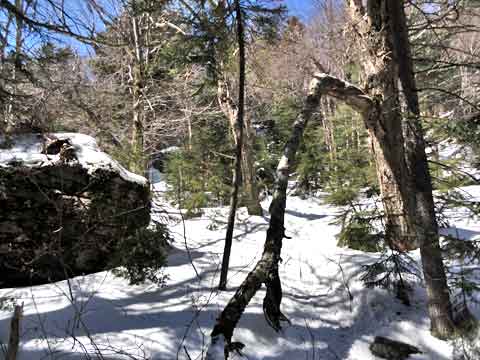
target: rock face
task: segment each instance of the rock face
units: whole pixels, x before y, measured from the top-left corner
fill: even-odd
[[[391,360],[403,360],[407,359],[410,355],[420,353],[422,352],[414,346],[401,342],[389,339],[389,338],[378,336],[374,338],[374,342],[370,346],[370,351],[376,356],[380,358]]]
[[[18,286],[64,279],[68,276],[104,270],[108,266],[109,256],[124,237],[132,235],[137,229],[147,226],[150,220],[150,205],[149,184],[145,178],[128,172],[106,154],[99,150],[93,138],[80,134],[63,133],[46,135],[23,135],[7,139],[0,137],[0,260],[0,287]]]

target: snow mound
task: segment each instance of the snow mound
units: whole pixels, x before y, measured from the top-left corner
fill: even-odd
[[[94,138],[85,134],[75,133],[53,133],[49,134],[28,134],[16,135],[8,139],[4,136],[0,135],[0,167],[6,167],[20,163],[25,166],[34,167],[39,167],[48,165],[60,160],[60,155],[50,155],[42,153],[47,138],[63,140],[69,139],[74,149],[78,161],[83,167],[88,168],[90,172],[103,168],[116,171],[124,180],[134,182],[143,185],[147,185],[147,179],[141,176],[128,171],[104,152],[100,150]]]

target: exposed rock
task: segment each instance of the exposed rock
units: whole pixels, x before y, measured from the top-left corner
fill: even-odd
[[[408,358],[411,354],[421,353],[421,351],[416,347],[402,342],[389,339],[389,338],[378,336],[374,338],[374,342],[369,346],[371,353],[380,358],[391,360],[404,360]]]
[[[0,274],[0,287],[16,286],[63,279],[67,276],[103,270],[108,264],[109,256],[119,240],[134,233],[138,229],[147,226],[150,220],[150,199],[148,182],[143,177],[130,173],[96,147],[95,140],[86,135],[65,133],[48,135],[32,134],[10,138],[8,145],[0,136]]]

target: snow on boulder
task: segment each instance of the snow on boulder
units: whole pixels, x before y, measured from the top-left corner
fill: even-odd
[[[0,263],[0,287],[17,286],[63,279],[67,276],[99,271],[108,267],[109,256],[121,240],[150,223],[150,198],[148,181],[143,177],[129,172],[105,153],[99,150],[93,138],[82,134],[68,133],[50,134],[26,134],[0,138],[0,255],[2,259]]]

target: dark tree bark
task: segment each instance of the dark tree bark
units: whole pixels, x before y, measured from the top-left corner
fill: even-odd
[[[434,335],[443,338],[450,336],[454,330],[453,318],[446,277],[439,243],[438,226],[436,219],[432,191],[432,184],[425,149],[424,134],[420,119],[420,110],[410,46],[403,0],[388,0],[391,25],[391,33],[393,48],[393,55],[398,66],[398,72],[407,105],[407,119],[404,129],[406,157],[407,167],[413,180],[413,191],[415,195],[416,207],[416,234],[419,241],[424,276],[428,294],[429,304],[428,309],[432,324],[431,329]]]
[[[238,195],[241,182],[241,175],[242,153],[244,133],[244,110],[245,88],[245,50],[244,35],[242,11],[241,12],[240,0],[235,0],[235,8],[237,28],[237,38],[239,49],[239,76],[238,105],[236,115],[236,120],[234,126],[236,141],[236,149],[233,182],[233,187],[230,202],[230,209],[228,219],[227,229],[220,276],[219,290],[226,290],[228,270],[232,244],[236,213],[238,202]]]
[[[223,62],[228,56],[229,41],[230,37],[223,32],[228,28],[226,19],[230,16],[230,11],[225,1],[220,1],[216,10],[216,15],[218,26],[214,29],[209,30],[215,33],[215,37],[219,37],[222,39],[217,43],[212,45],[213,51],[218,58],[215,64],[216,69],[217,93],[218,102],[221,109],[227,118],[231,129],[235,145],[238,146],[238,131],[236,123],[238,116],[238,104],[236,104],[231,93],[231,82],[228,76],[229,71]],[[254,152],[255,134],[249,117],[245,115],[244,109],[241,167],[241,178],[244,196],[242,199],[247,208],[248,214],[253,215],[263,215],[256,178],[255,159]],[[242,22],[242,29],[245,25]],[[237,25],[237,35],[238,33],[238,23]],[[241,51],[239,45],[239,53]]]

